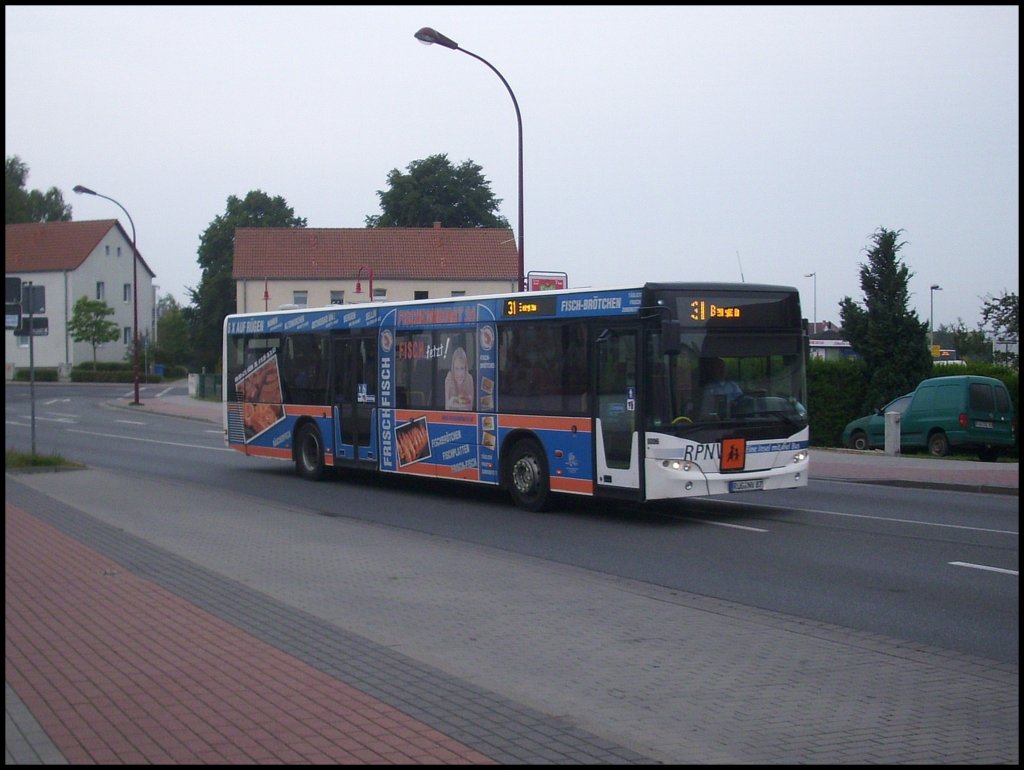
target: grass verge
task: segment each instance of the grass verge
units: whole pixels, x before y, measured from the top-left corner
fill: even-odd
[[[67,460],[57,454],[43,455],[7,449],[5,453],[5,469],[46,468],[81,468],[85,466]]]

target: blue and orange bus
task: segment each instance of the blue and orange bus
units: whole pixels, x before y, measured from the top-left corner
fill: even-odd
[[[227,316],[224,326],[224,416],[227,445],[245,454],[292,461],[301,477],[319,480],[328,468],[365,468],[379,472],[459,480],[505,488],[517,505],[529,510],[547,509],[554,493],[646,501],[806,486],[809,436],[806,403],[807,335],[795,287],[718,283],[651,283],[625,288],[561,290],[291,309]],[[713,369],[731,382],[729,391],[714,391]]]

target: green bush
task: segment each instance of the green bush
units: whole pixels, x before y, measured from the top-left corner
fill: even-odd
[[[842,430],[848,422],[862,415],[859,410],[867,389],[867,376],[865,364],[861,359],[838,359],[834,360],[812,359],[808,366],[808,411],[810,419],[810,442],[812,446],[832,447],[841,445]]]
[[[164,379],[169,380],[178,380],[187,378],[189,371],[187,367],[183,365],[173,365],[165,367]]]
[[[130,373],[132,369],[131,363],[119,362],[96,362],[88,361],[76,365],[74,368],[76,371],[101,372],[105,372],[126,371]]]
[[[123,370],[93,371],[80,369],[77,365],[71,372],[71,381],[77,383],[88,382],[111,383],[134,383],[134,377],[131,369]],[[140,371],[139,381],[145,383],[156,383],[163,382],[164,378],[154,374],[147,374]]]
[[[134,383],[133,366],[131,362],[96,362],[88,361],[76,365],[71,372],[71,382]],[[154,374],[147,374],[140,369],[139,382],[151,383],[162,382],[164,378]]]
[[[34,379],[37,382],[58,382],[58,372],[57,368],[51,367],[35,367],[34,372],[34,377],[31,377],[31,370],[27,368],[20,368],[15,371],[15,380],[21,382],[28,382]]]

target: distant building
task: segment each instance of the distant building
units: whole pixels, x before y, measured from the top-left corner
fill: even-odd
[[[287,305],[311,307],[371,301],[370,286],[375,300],[407,300],[506,292],[518,290],[518,251],[511,228],[443,228],[437,223],[431,228],[236,228],[232,271],[238,312],[255,312]]]
[[[834,360],[848,358],[852,359],[859,357],[848,341],[842,338],[840,328],[835,326],[830,322],[825,321],[814,324],[808,324],[810,357],[814,359]]]
[[[117,341],[100,345],[96,352],[97,361],[118,362],[129,360],[134,330],[134,296],[133,273],[138,277],[138,331],[140,340],[155,340],[154,310],[155,304],[154,274],[140,254],[136,252],[137,269],[133,270],[132,241],[118,221],[106,220],[11,224],[5,225],[5,276],[18,278],[44,290],[48,335],[32,337],[31,361],[37,367],[70,369],[73,365],[94,359],[91,343],[72,341],[67,329],[75,302],[83,296],[104,301],[115,311],[108,319],[117,324],[120,334]],[[5,370],[7,379],[13,378],[15,369],[28,368],[30,363],[29,337],[16,336],[13,330],[5,330]]]

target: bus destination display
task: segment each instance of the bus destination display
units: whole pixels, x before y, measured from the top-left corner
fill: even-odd
[[[799,307],[797,298],[768,292],[741,297],[722,295],[679,295],[678,300],[678,315],[681,325],[688,327],[714,326],[720,328],[732,327],[751,329],[779,328],[799,322]]]
[[[513,298],[507,299],[503,302],[502,316],[508,318],[543,316],[554,316],[556,307],[556,296],[544,296],[542,297],[532,297],[520,299]]]

